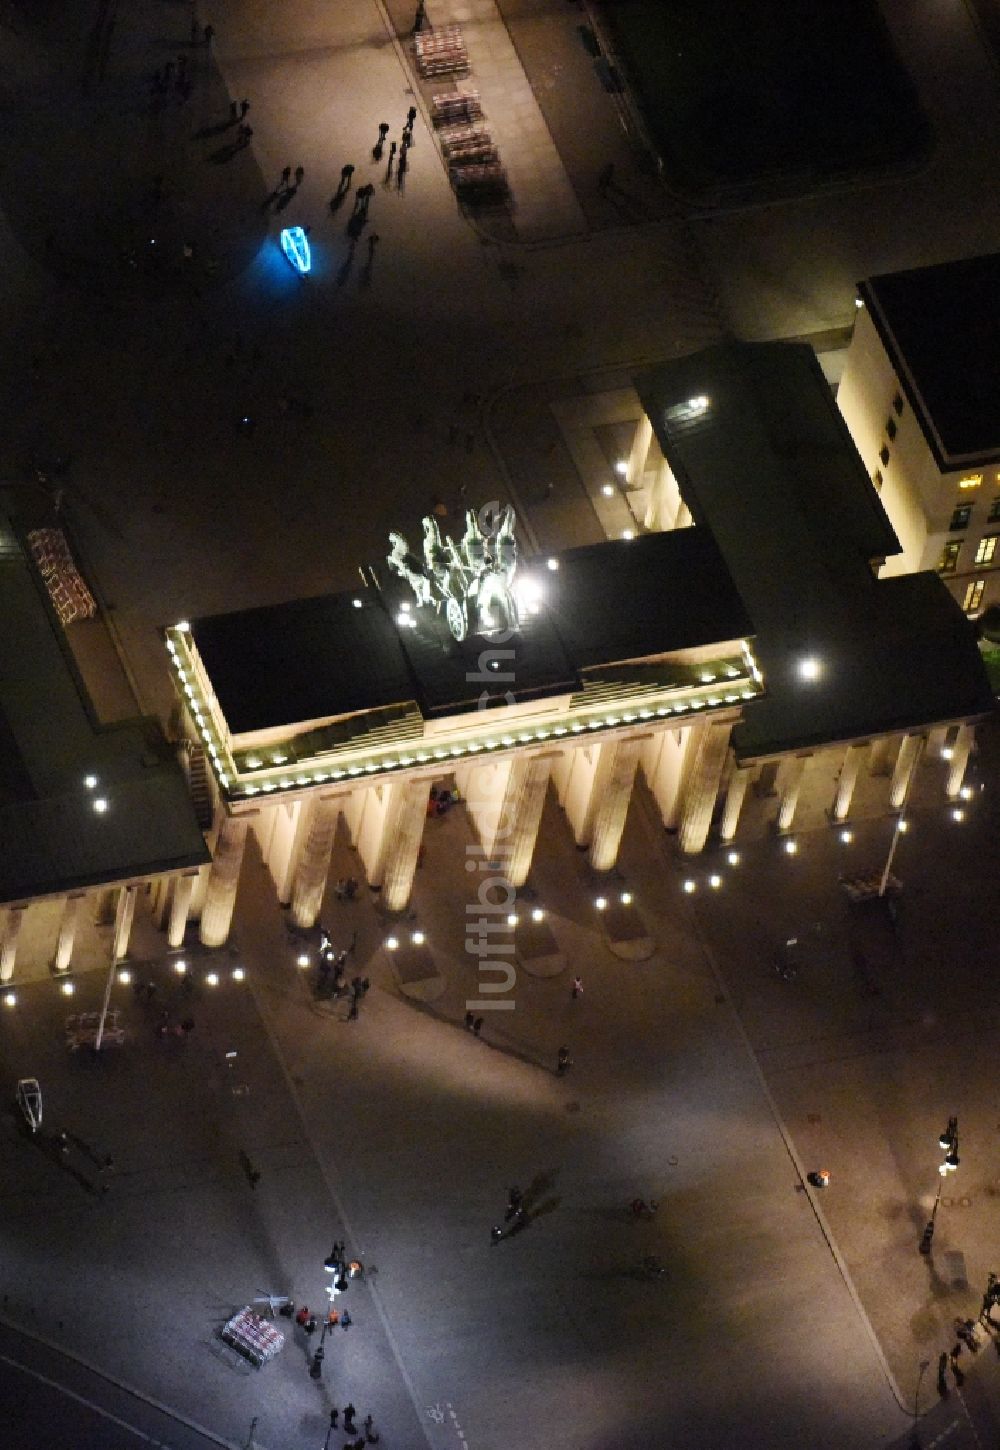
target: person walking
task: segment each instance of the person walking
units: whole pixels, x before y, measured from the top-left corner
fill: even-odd
[[[343,1412],[344,1420],[344,1430],[351,1434],[356,1433],[356,1426],[354,1422],[356,1411],[353,1403],[349,1402],[344,1408]]]
[[[374,1432],[374,1423],[372,1414],[370,1412],[363,1422],[363,1428],[368,1445],[378,1443],[379,1439],[379,1435]]]
[[[571,1061],[569,1051],[567,1047],[563,1046],[558,1049],[556,1071],[558,1076],[564,1076],[571,1065]]]
[[[397,151],[397,144],[394,140],[390,145],[387,167],[383,183],[387,184],[391,181],[392,177],[394,162]]]
[[[472,1029],[475,1036],[479,1039],[484,1023],[484,1019],[482,1016],[475,1018]]]
[[[413,34],[417,34],[422,31],[426,17],[426,0],[418,0],[414,19],[413,30]]]
[[[578,999],[583,994],[583,985],[581,977],[578,975],[573,978],[571,990],[571,995],[574,1000]]]
[[[336,1407],[330,1410],[330,1425],[331,1429],[338,1429],[339,1411]]]
[[[296,186],[300,186],[304,178],[304,167],[300,166],[295,167],[295,182]]]
[[[501,1240],[503,1236],[503,1228],[499,1225],[494,1225],[491,1229],[491,1242],[495,1244]]]
[[[243,99],[240,103],[239,111],[241,120],[244,119],[250,108],[250,103],[248,99]]]
[[[472,1031],[475,1019],[473,1011],[467,1011],[465,1014],[464,1022],[466,1030]]]
[[[203,31],[203,35],[205,46],[210,47],[214,38],[215,32],[214,26],[210,24],[205,24]]]
[[[515,1217],[522,1208],[523,1202],[523,1194],[519,1187],[513,1185],[508,1192],[508,1204],[505,1219],[509,1221],[511,1218]]]

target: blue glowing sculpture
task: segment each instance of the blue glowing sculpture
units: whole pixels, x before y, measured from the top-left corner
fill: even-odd
[[[295,226],[290,228],[283,229],[280,234],[280,242],[283,253],[291,265],[298,273],[303,275],[309,272],[311,267],[311,253],[306,235],[302,227]]]

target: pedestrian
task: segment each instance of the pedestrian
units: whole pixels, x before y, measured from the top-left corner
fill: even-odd
[[[336,1407],[330,1410],[330,1425],[332,1429],[338,1429],[339,1411]]]
[[[356,1432],[356,1428],[354,1421],[356,1410],[353,1404],[349,1402],[344,1408],[343,1412],[344,1420],[344,1428],[347,1432],[352,1434]]]
[[[350,1327],[352,1320],[348,1311],[345,1311],[340,1321],[343,1328],[346,1330]]]
[[[415,106],[411,106],[407,113],[407,129],[412,133],[413,128],[417,114],[417,109]]]
[[[340,187],[343,192],[346,192],[351,186],[353,174],[355,169],[352,164],[346,164],[342,169]],[[346,881],[345,883],[345,896],[346,894]]]
[[[368,1443],[377,1443],[378,1436],[373,1433],[373,1417],[370,1412],[363,1422],[363,1427]]]
[[[214,38],[215,32],[214,26],[210,24],[205,24],[203,31],[204,42],[206,47],[210,47]]]
[[[240,103],[239,114],[240,112],[240,119],[244,119],[250,107],[250,103],[248,99],[243,99]]]
[[[426,16],[426,0],[418,0],[414,20],[413,33],[416,34],[422,31]]]
[[[521,1190],[516,1186],[512,1186],[508,1192],[508,1204],[505,1219],[509,1220],[515,1216],[521,1209],[523,1204],[523,1195]]]
[[[295,180],[296,186],[300,186],[304,178],[304,169],[301,165],[295,168]]]
[[[484,1017],[476,1017],[473,1023],[473,1032],[476,1037],[480,1037],[484,1022]]]
[[[579,998],[583,992],[582,978],[578,975],[573,978],[571,992],[572,997],[574,1000]]]
[[[291,167],[287,165],[282,169],[279,186],[281,187],[288,187],[291,176]],[[325,928],[321,926],[320,933],[320,949],[321,951],[330,946],[330,938],[329,934]],[[233,103],[233,108],[235,111],[235,103]]]
[[[473,1011],[466,1011],[464,1021],[466,1030],[472,1031],[475,1019]]]
[[[569,1051],[567,1047],[563,1046],[559,1048],[557,1056],[557,1076],[563,1076],[571,1065]]]
[[[503,1236],[503,1229],[498,1225],[494,1225],[491,1229],[491,1241],[495,1243],[499,1242]]]

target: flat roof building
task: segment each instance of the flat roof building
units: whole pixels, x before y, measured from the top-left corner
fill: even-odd
[[[900,550],[884,562],[884,576],[935,569],[966,613],[975,617],[1000,595],[1000,255],[993,254],[868,279],[859,285],[857,320],[838,394],[839,406],[900,541]]]
[[[8,908],[0,926],[0,981],[11,978],[22,919],[33,903],[66,899],[53,957],[58,971],[70,967],[75,933],[85,898],[111,887],[121,888],[114,950],[124,956],[136,891],[143,883],[195,871],[209,859],[184,773],[155,720],[140,719],[121,725],[101,726],[95,718],[65,639],[33,564],[9,516],[0,511],[0,842],[0,903]]]

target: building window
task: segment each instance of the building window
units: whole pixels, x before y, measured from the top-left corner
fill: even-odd
[[[962,490],[969,490],[977,488],[982,484],[983,478],[983,474],[971,474],[965,476],[959,480],[958,488]]]
[[[883,445],[879,453],[879,457],[882,464],[887,466],[890,458],[890,454],[888,446]]]
[[[949,531],[954,531],[966,528],[970,521],[972,510],[972,504],[959,505],[955,508],[949,524]]]
[[[897,426],[894,419],[890,417],[886,420],[885,429],[887,435],[890,441],[895,439],[897,432]]]
[[[998,538],[995,534],[980,538],[976,551],[974,561],[975,565],[991,564],[994,560]]]
[[[980,606],[985,587],[985,580],[978,579],[970,582],[965,591],[962,607],[964,612],[969,613],[977,610]]]
[[[876,470],[872,477],[872,481],[876,491],[880,491],[884,481],[882,472],[880,470]]]
[[[897,392],[894,397],[892,403],[893,408],[898,417],[902,415],[904,406],[904,401],[901,393]]]
[[[961,545],[961,541],[950,541],[944,545],[936,570],[941,574],[950,574],[955,572]]]
[[[987,516],[987,522],[1000,522],[1000,494],[993,501]]]

